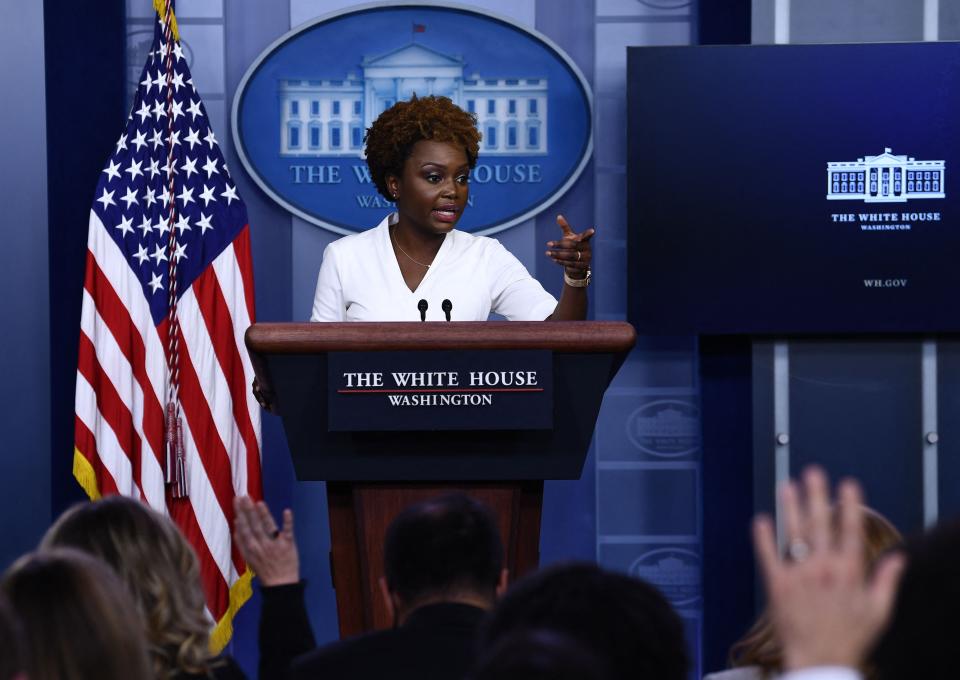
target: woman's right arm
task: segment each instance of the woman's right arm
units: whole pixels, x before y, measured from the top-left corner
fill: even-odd
[[[310,320],[314,322],[327,321],[345,321],[345,309],[339,267],[335,248],[330,243],[324,251],[323,260],[320,268]]]

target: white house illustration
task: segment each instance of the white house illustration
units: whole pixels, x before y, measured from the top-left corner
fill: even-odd
[[[655,564],[647,565],[633,564],[631,572],[644,579],[661,586],[697,586],[700,581],[700,566],[692,561],[686,562],[674,556],[669,556],[659,560]]]
[[[378,115],[398,101],[410,99],[413,94],[446,96],[463,109],[476,114],[483,137],[480,150],[486,155],[538,155],[547,153],[547,79],[535,77],[515,78],[486,78],[476,74],[464,77],[465,62],[462,57],[444,54],[419,43],[412,43],[385,54],[361,60],[361,76],[351,72],[342,79],[305,80],[284,79],[278,84],[281,107],[280,150],[281,156],[361,156],[364,132]]]
[[[854,162],[827,162],[827,200],[862,200],[866,202],[905,202],[912,199],[945,197],[944,188],[944,178],[945,160],[918,161],[905,155],[893,155],[890,148],[885,148],[883,154],[859,158]]]
[[[676,606],[690,605],[701,596],[701,571],[699,562],[695,556],[685,554],[681,557],[676,555],[670,555],[651,563],[647,562],[649,554],[633,561],[627,572],[653,584],[662,590],[665,596]],[[655,549],[654,553],[661,552]]]
[[[637,417],[635,426],[637,433],[642,436],[665,437],[686,437],[699,433],[700,423],[696,418],[686,415],[676,408],[668,407],[651,416]]]

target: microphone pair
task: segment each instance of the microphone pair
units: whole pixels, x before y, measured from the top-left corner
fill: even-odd
[[[441,304],[441,308],[445,315],[447,322],[451,321],[451,314],[453,306],[451,301],[448,299],[444,299]],[[418,303],[418,309],[420,313],[421,322],[426,322],[426,313],[429,306],[426,299],[421,299]]]

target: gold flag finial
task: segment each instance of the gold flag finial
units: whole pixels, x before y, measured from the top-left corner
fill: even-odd
[[[166,20],[167,6],[166,0],[153,0],[153,4],[154,8],[162,20]],[[180,41],[177,23],[175,15],[171,7],[170,14],[170,24],[172,35],[175,41]]]

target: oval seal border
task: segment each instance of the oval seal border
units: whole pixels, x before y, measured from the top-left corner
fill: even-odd
[[[634,424],[642,415],[653,410],[657,407],[661,407],[656,413],[660,413],[671,405],[680,406],[679,410],[688,412],[699,420],[700,410],[697,404],[691,400],[685,400],[675,397],[657,399],[643,404],[632,411],[625,421],[625,429],[627,437],[631,444],[639,450],[654,457],[672,459],[690,456],[702,448],[702,436],[698,427],[693,435],[684,435],[690,439],[690,444],[681,449],[669,451],[655,449],[642,442],[643,437],[636,434]],[[652,434],[649,438],[655,438]]]
[[[678,547],[664,547],[650,550],[636,557],[627,569],[628,573],[636,577],[642,578],[657,587],[675,608],[688,607],[695,604],[702,599],[702,556],[690,549]],[[691,582],[678,585],[662,582],[658,582],[653,578],[640,572],[640,568],[653,558],[661,555],[669,556],[674,555],[681,555],[686,557],[694,564],[684,564],[685,568],[691,569],[695,568],[698,576]]]
[[[237,154],[249,177],[275,202],[288,212],[308,222],[338,234],[347,235],[359,232],[325,220],[300,208],[278,193],[260,174],[247,154],[240,132],[240,110],[248,84],[265,61],[288,41],[320,24],[352,14],[381,9],[415,9],[448,10],[470,14],[505,24],[509,27],[526,34],[546,47],[570,72],[582,91],[586,106],[588,129],[579,160],[561,184],[551,193],[527,207],[519,214],[481,230],[471,232],[477,235],[491,235],[508,229],[532,218],[551,207],[567,192],[580,177],[592,158],[595,120],[592,90],[582,71],[566,52],[549,37],[508,17],[479,8],[436,0],[422,0],[416,3],[402,0],[363,3],[328,13],[298,25],[275,40],[261,51],[245,72],[236,89],[231,106],[231,137]]]

